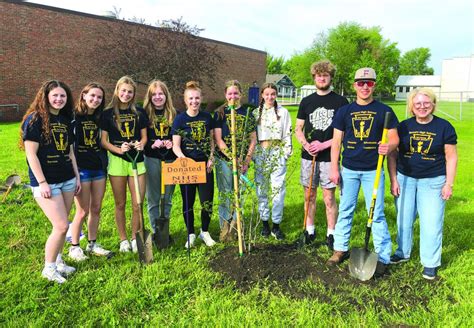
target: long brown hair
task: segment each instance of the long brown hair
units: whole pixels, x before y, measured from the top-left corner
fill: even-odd
[[[83,95],[86,94],[92,89],[96,88],[101,90],[103,94],[102,102],[101,103],[94,111],[94,119],[97,123],[102,112],[105,106],[105,93],[104,89],[100,84],[95,82],[91,82],[84,87],[80,93],[74,110],[75,115],[86,115],[88,112],[88,107],[85,100],[84,101]]]
[[[241,95],[242,95],[242,87],[239,81],[237,80],[230,80],[225,83],[225,87],[224,92],[226,93],[229,88],[232,87],[237,87]],[[224,111],[228,104],[227,99],[224,104],[218,107],[216,110],[219,119],[223,119],[224,117]]]
[[[169,91],[165,83],[160,80],[152,80],[149,85],[144,100],[144,108],[148,116],[150,122],[150,126],[153,126],[155,119],[155,109],[152,101],[152,97],[157,88],[160,88],[163,92],[166,98],[164,106],[164,115],[169,124],[171,125],[173,121],[177,114],[177,112],[173,105],[173,102]]]
[[[278,90],[276,85],[272,83],[264,83],[261,87],[261,95],[262,95],[265,89],[270,88],[276,91],[278,95]],[[262,98],[259,107],[259,116],[257,122],[258,125],[262,124],[261,123],[261,118],[265,101],[264,100],[262,96]],[[275,98],[274,105],[274,111],[278,121],[280,118],[277,111],[278,104]]]
[[[38,91],[33,101],[30,105],[22,119],[22,123],[20,126],[22,127],[28,117],[31,115],[31,118],[28,124],[30,125],[40,118],[42,123],[41,130],[41,136],[47,143],[51,143],[51,136],[49,124],[50,122],[49,118],[50,108],[50,104],[48,98],[50,92],[54,89],[59,87],[65,90],[67,98],[65,106],[60,110],[60,114],[67,117],[68,119],[72,119],[72,115],[74,104],[71,90],[64,82],[55,80],[49,80],[44,82]],[[23,136],[23,130],[21,127],[20,136],[20,147],[24,149]]]
[[[138,121],[139,117],[137,110],[135,102],[137,86],[133,79],[128,76],[123,76],[117,81],[115,89],[113,94],[112,99],[108,106],[107,110],[114,110],[114,117],[117,129],[119,129],[120,125],[119,106],[121,102],[118,95],[121,84],[127,84],[133,86],[134,94],[132,98],[129,103],[129,106],[131,110],[137,118]]]

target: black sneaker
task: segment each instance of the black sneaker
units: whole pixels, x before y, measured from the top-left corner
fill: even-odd
[[[269,226],[264,224],[261,231],[261,236],[265,238],[268,238],[270,236],[271,232],[270,233],[270,228]]]
[[[279,227],[273,227],[271,231],[271,235],[277,239],[277,240],[281,240],[285,239],[285,235],[284,234]]]
[[[333,251],[334,249],[334,238],[333,234],[331,234],[327,236],[326,245],[328,246],[329,250]]]
[[[305,244],[308,245],[312,244],[315,240],[315,234],[309,234],[308,231],[305,231],[304,235],[305,239]]]
[[[423,274],[422,273],[423,278],[427,279],[428,280],[433,280],[436,278],[437,274],[437,267],[430,268],[426,267],[424,267]]]
[[[385,264],[379,261],[378,260],[376,267],[376,269],[374,275],[376,278],[380,278],[386,274],[388,273],[388,264]]]
[[[397,264],[401,263],[406,262],[410,259],[409,258],[405,258],[399,257],[400,256],[393,254],[390,258],[390,263],[393,264]]]

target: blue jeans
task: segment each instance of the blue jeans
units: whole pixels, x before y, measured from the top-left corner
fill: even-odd
[[[217,184],[219,192],[219,205],[218,210],[220,227],[222,227],[224,220],[229,221],[231,220],[231,217],[236,220],[236,214],[234,210],[233,202],[234,198],[233,180],[232,167],[232,163],[227,161],[223,159],[217,159],[216,166],[216,176]],[[244,200],[242,195],[246,188],[245,184],[239,180],[239,192],[241,196],[240,199],[240,207],[243,208],[244,204]]]
[[[271,218],[273,223],[280,224],[283,218],[284,200],[286,190],[285,183],[285,179],[287,168],[286,164],[287,160],[280,147],[272,147],[265,149],[261,147],[257,147],[255,158],[255,177],[256,191],[258,199],[258,208],[261,220],[267,222],[270,218],[270,199],[272,202],[272,209]]]
[[[442,237],[444,218],[445,201],[441,196],[441,191],[446,181],[445,175],[436,177],[419,179],[412,178],[397,172],[397,178],[400,188],[400,195],[396,198],[397,216],[397,240],[398,248],[394,254],[402,258],[409,258],[411,254],[413,241],[413,227],[417,213],[419,214],[420,234],[420,259],[423,266],[433,268],[441,266]]]
[[[343,167],[341,171],[342,181],[342,194],[340,199],[339,212],[334,235],[334,250],[343,251],[348,251],[354,211],[356,207],[359,190],[362,185],[367,211],[368,214],[370,208],[376,171],[354,171]],[[386,221],[384,214],[384,173],[382,171],[378,188],[373,220],[372,227],[372,234],[375,251],[378,255],[381,262],[389,265],[391,252],[392,244]],[[364,228],[366,225],[367,220],[364,220]]]
[[[161,197],[161,184],[162,160],[155,158],[145,156],[144,162],[146,169],[146,195],[148,206],[148,210],[149,218],[153,231],[156,231],[156,221],[161,215],[161,209],[160,205]],[[166,185],[164,199],[165,204],[164,213],[165,217],[169,219],[172,205],[172,197],[175,189],[175,185]]]

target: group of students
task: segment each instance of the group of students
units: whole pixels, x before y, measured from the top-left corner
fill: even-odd
[[[112,252],[102,247],[96,240],[107,175],[111,184],[115,206],[115,219],[120,240],[119,252],[137,252],[135,236],[140,227],[139,216],[141,208],[137,201],[131,158],[136,158],[138,175],[138,189],[143,202],[146,193],[150,224],[155,231],[160,214],[162,164],[184,156],[206,164],[206,183],[180,185],[183,202],[183,216],[189,237],[184,247],[191,248],[196,240],[193,209],[197,191],[201,202],[201,230],[198,237],[208,246],[216,244],[208,231],[212,213],[214,190],[213,166],[217,166],[216,176],[220,193],[219,216],[222,229],[221,240],[232,240],[235,211],[228,195],[232,192],[232,176],[230,144],[230,108],[227,103],[231,101],[235,105],[239,147],[239,172],[245,176],[255,151],[260,163],[266,162],[269,156],[275,157],[281,165],[281,171],[277,176],[282,203],[274,202],[274,221],[272,234],[281,239],[283,235],[277,224],[281,221],[283,206],[285,161],[291,153],[291,121],[287,110],[276,104],[277,87],[271,83],[262,87],[262,102],[255,112],[241,105],[242,87],[237,80],[227,81],[225,88],[226,103],[218,109],[214,116],[201,110],[202,93],[198,83],[193,81],[187,83],[184,92],[185,111],[178,115],[167,87],[162,81],[156,80],[150,82],[142,108],[136,105],[136,84],[129,76],[118,79],[110,104],[106,108],[104,88],[95,82],[83,87],[75,107],[70,88],[63,82],[51,80],[44,83],[24,116],[21,126],[21,141],[26,153],[31,187],[35,200],[54,227],[45,245],[45,265],[41,276],[62,284],[76,269],[63,261],[62,253],[69,224],[68,218],[74,199],[76,211],[71,227],[71,245],[68,256],[75,261],[87,260],[87,256],[79,244],[82,224],[88,216],[88,242],[86,253],[111,257]],[[131,240],[127,236],[125,209],[128,189],[131,195],[132,205]],[[164,196],[164,216],[169,218],[174,190],[174,185],[167,185]],[[268,190],[258,186],[261,214],[268,219]],[[277,158],[272,148],[284,149],[284,160]],[[266,138],[257,146],[257,131]],[[256,176],[263,181],[263,171]]]
[[[187,82],[184,92],[185,111],[177,113],[167,86],[160,80],[150,82],[142,108],[136,105],[136,84],[129,76],[118,79],[110,104],[105,109],[105,91],[98,83],[91,83],[84,87],[74,108],[70,88],[62,82],[53,80],[44,82],[26,113],[21,126],[22,143],[26,152],[31,186],[34,198],[54,227],[45,245],[45,265],[41,276],[62,284],[75,269],[64,262],[62,256],[70,209],[75,198],[76,212],[71,226],[72,236],[69,258],[78,261],[88,259],[79,245],[80,232],[84,221],[88,216],[88,240],[86,253],[105,256],[113,254],[96,242],[102,202],[108,175],[112,189],[115,206],[115,218],[120,240],[120,252],[137,252],[135,236],[140,227],[139,212],[130,158],[137,158],[139,190],[142,201],[146,193],[149,219],[154,231],[160,215],[162,164],[183,157],[206,163],[206,183],[180,185],[183,217],[188,236],[185,248],[193,247],[196,241],[193,209],[197,192],[201,202],[201,229],[198,236],[208,247],[216,244],[209,232],[214,196],[214,166],[219,190],[219,223],[221,228],[220,241],[229,241],[234,237],[236,211],[232,203],[233,179],[231,140],[231,103],[235,110],[238,170],[244,181],[251,161],[255,164],[255,182],[263,237],[286,238],[280,227],[283,216],[287,162],[292,153],[292,126],[289,111],[277,103],[277,87],[269,82],[261,86],[261,103],[255,110],[241,105],[242,87],[237,80],[229,80],[224,88],[225,102],[213,115],[201,110],[202,92],[197,82]],[[328,223],[327,244],[334,252],[327,264],[338,264],[349,256],[349,238],[359,189],[362,184],[368,209],[378,154],[388,155],[392,194],[396,197],[398,232],[396,253],[391,257],[391,240],[384,214],[384,180],[382,176],[375,208],[373,231],[375,250],[379,256],[377,274],[384,274],[387,264],[407,261],[411,252],[413,223],[418,211],[421,225],[421,261],[425,268],[422,276],[432,279],[440,265],[442,232],[445,200],[451,197],[456,165],[456,133],[448,122],[433,115],[437,100],[430,90],[415,90],[407,102],[414,117],[399,124],[391,108],[373,99],[376,77],[374,69],[364,67],[356,72],[354,86],[358,98],[351,104],[330,89],[336,70],[329,61],[321,61],[312,65],[311,70],[317,91],[302,100],[298,112],[295,130],[298,141],[302,144],[301,183],[304,188],[308,216],[306,228],[309,242],[315,239],[314,215],[317,185],[321,185]],[[132,202],[132,239],[127,238],[125,209],[128,185]],[[164,196],[164,216],[170,217],[174,185],[167,185]],[[393,114],[389,124],[388,143],[379,145],[386,111]],[[341,185],[341,200],[338,211],[335,196],[336,185]],[[341,144],[344,148],[340,168]]]
[[[397,248],[393,256],[391,238],[384,213],[384,175],[382,171],[377,191],[372,228],[374,247],[378,257],[375,276],[384,276],[388,265],[408,261],[412,251],[414,222],[418,213],[420,220],[420,258],[423,268],[422,276],[427,279],[435,279],[441,262],[441,253],[445,203],[452,195],[457,162],[456,144],[457,138],[455,130],[449,122],[434,115],[437,102],[436,97],[432,90],[426,88],[416,89],[409,94],[407,105],[412,117],[400,123],[392,109],[373,98],[376,82],[376,72],[367,66],[356,71],[353,85],[356,95],[355,101],[349,104],[346,99],[331,91],[331,84],[336,72],[335,68],[328,60],[312,64],[311,73],[317,89],[315,93],[303,99],[299,108],[296,125],[296,136],[303,147],[301,169],[301,182],[308,194],[305,204],[309,209],[307,232],[310,242],[314,237],[313,221],[317,184],[321,184],[327,219],[327,242],[333,253],[327,263],[331,265],[339,264],[350,256],[349,245],[353,219],[360,187],[363,189],[367,213],[370,209],[379,155],[388,156],[388,167],[390,175],[391,192],[394,197],[397,210]],[[388,142],[381,143],[386,113],[391,113],[387,128]],[[335,199],[335,188],[337,184],[341,190],[340,203],[338,208]],[[313,184],[309,184],[312,159],[316,164]],[[310,185],[314,186],[314,190],[308,190]]]

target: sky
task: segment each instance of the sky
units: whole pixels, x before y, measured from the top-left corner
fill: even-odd
[[[244,0],[233,1],[203,0],[186,1],[180,0],[129,0],[125,1],[113,0],[63,0],[59,1],[45,0],[34,0],[30,2],[98,15],[102,15],[115,8],[119,9],[122,18],[140,17],[152,25],[158,21],[182,17],[187,24],[205,29],[199,36],[207,38],[265,51],[273,56],[289,58],[296,53],[303,51],[310,46],[319,33],[325,32],[343,22],[355,22],[365,27],[380,26],[383,38],[395,43],[402,54],[414,48],[426,47],[431,50],[431,59],[428,65],[434,68],[436,75],[441,75],[442,60],[457,57],[464,57],[474,54],[474,1],[470,0],[340,0],[325,1],[315,0]]]

